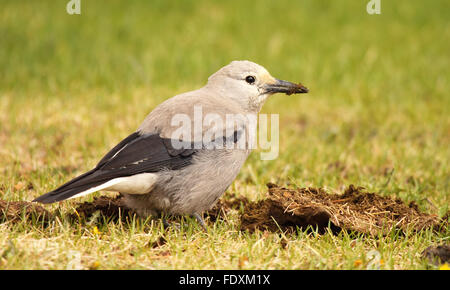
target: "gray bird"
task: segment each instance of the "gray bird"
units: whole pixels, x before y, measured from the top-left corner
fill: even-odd
[[[175,96],[165,101],[155,108],[145,119],[137,131],[128,136],[108,152],[93,169],[75,178],[56,189],[32,200],[46,204],[82,196],[102,190],[120,192],[124,197],[125,205],[142,216],[175,215],[190,215],[196,217],[200,224],[205,227],[201,214],[212,207],[231,184],[236,177],[252,148],[246,147],[233,148],[228,145],[238,142],[251,133],[247,122],[237,122],[230,131],[230,125],[218,126],[213,122],[204,122],[195,131],[195,111],[201,109],[202,115],[209,115],[216,119],[224,120],[231,115],[257,114],[268,97],[276,93],[294,94],[299,93],[307,93],[308,89],[302,85],[276,79],[270,75],[266,69],[255,63],[248,61],[233,61],[209,77],[207,84],[200,89]],[[191,120],[182,131],[179,126],[174,126],[177,117]],[[207,140],[216,145],[222,143],[227,145],[222,147],[205,144],[205,131],[209,134]],[[194,128],[193,132],[185,132],[187,128]],[[243,143],[248,145],[248,140]]]

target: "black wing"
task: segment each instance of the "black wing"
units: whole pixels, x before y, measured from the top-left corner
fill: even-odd
[[[103,157],[94,169],[79,176],[70,181],[53,191],[47,193],[33,200],[34,202],[49,203],[64,200],[93,187],[98,186],[114,178],[131,176],[136,174],[157,172],[164,169],[173,170],[180,169],[191,164],[192,156],[197,152],[194,147],[178,149],[173,148],[171,140],[162,138],[157,134],[146,134],[142,135],[137,131],[126,138],[117,145]]]

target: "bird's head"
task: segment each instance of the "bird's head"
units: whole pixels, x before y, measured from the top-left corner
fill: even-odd
[[[269,72],[263,67],[255,63],[248,61],[234,61],[224,67],[209,77],[207,87],[216,91],[222,97],[231,99],[236,102],[247,111],[259,111],[267,98],[273,94],[278,93],[292,94],[303,93],[307,93],[308,89],[301,84],[294,83],[277,79],[271,76]]]

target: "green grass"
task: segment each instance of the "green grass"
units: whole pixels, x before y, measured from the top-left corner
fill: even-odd
[[[65,12],[66,0],[29,1],[2,0],[0,6],[0,198],[6,200],[29,200],[52,189],[76,175],[92,168],[104,153],[136,128],[149,112],[162,101],[176,94],[199,88],[214,71],[236,59],[249,59],[266,67],[275,77],[304,83],[310,90],[310,94],[298,96],[275,95],[266,104],[262,112],[280,114],[280,155],[275,161],[260,161],[257,152],[253,153],[229,190],[256,200],[265,197],[267,181],[287,185],[325,187],[333,193],[352,183],[386,195],[418,203],[421,210],[441,216],[449,210],[450,108],[450,56],[450,5],[448,1],[382,1],[382,15],[368,15],[365,9],[367,1],[120,1],[82,1],[82,16],[70,16]],[[429,232],[371,239],[358,236],[304,233],[283,236],[258,232],[253,234],[239,232],[239,212],[228,214],[226,221],[209,224],[210,234],[203,233],[193,220],[182,220],[187,226],[162,232],[159,222],[136,220],[130,224],[103,222],[98,223],[100,234],[95,233],[93,226],[80,226],[58,218],[48,228],[36,223],[0,223],[0,269],[65,269],[78,254],[81,267],[107,269],[239,269],[365,269],[368,263],[367,254],[375,249],[382,255],[382,269],[433,269],[419,255],[429,245],[448,242],[448,235]],[[92,200],[92,196],[47,207],[71,213],[77,201]],[[162,234],[168,242],[157,249],[148,245]],[[281,239],[287,240],[287,248],[282,247]]]

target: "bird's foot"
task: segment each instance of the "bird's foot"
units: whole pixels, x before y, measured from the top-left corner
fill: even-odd
[[[169,223],[163,215],[161,215],[160,218],[165,230],[166,229],[171,228],[180,229],[180,224],[176,223]],[[206,224],[203,219],[201,215],[197,213],[193,214],[191,216],[196,218],[197,221],[204,231],[206,232],[208,231],[207,228]]]
[[[208,232],[206,225],[201,215],[197,213],[192,214],[193,218],[194,216],[198,222],[205,232]]]
[[[171,228],[180,229],[180,225],[176,223],[170,223],[163,217],[161,217],[161,220],[163,224],[165,230],[166,229]]]

